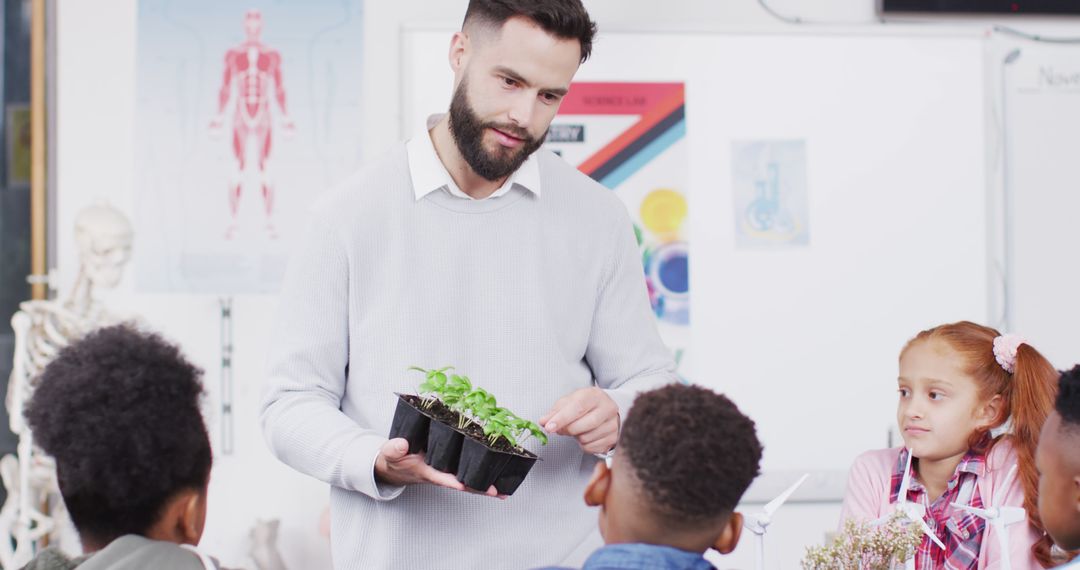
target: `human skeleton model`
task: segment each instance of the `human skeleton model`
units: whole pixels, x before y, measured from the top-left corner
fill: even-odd
[[[76,237],[80,260],[79,273],[69,296],[62,300],[36,300],[23,302],[11,320],[15,335],[14,363],[6,399],[11,431],[18,436],[17,458],[9,455],[0,460],[0,471],[8,496],[0,514],[0,564],[6,569],[20,568],[32,558],[45,539],[67,551],[78,552],[78,540],[60,497],[53,460],[36,447],[23,415],[23,407],[33,394],[45,366],[65,347],[97,328],[118,322],[94,298],[94,290],[115,287],[130,256],[133,233],[126,216],[109,206],[95,205],[82,210],[76,218]]]
[[[250,531],[251,545],[249,553],[254,561],[257,570],[287,570],[277,547],[277,539],[280,520],[276,519],[266,521],[259,519]]]
[[[224,76],[219,93],[218,117],[211,122],[211,132],[218,132],[224,125],[224,114],[235,88],[237,95],[232,124],[232,149],[238,164],[238,176],[229,182],[228,192],[231,223],[225,237],[230,240],[236,232],[238,211],[243,184],[242,176],[246,168],[246,153],[249,142],[255,145],[257,164],[267,222],[266,230],[271,237],[276,236],[270,220],[274,204],[274,189],[266,169],[271,147],[272,123],[270,93],[271,87],[283,115],[285,132],[289,134],[294,128],[286,107],[286,95],[282,81],[281,57],[279,52],[268,47],[260,41],[263,22],[260,10],[248,10],[243,18],[247,40],[226,52]]]

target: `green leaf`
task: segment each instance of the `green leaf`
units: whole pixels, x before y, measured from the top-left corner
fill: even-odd
[[[505,424],[498,422],[492,422],[484,427],[484,432],[488,437],[490,443],[494,445],[499,438],[503,438],[514,447],[518,447],[518,444],[512,433]]]
[[[460,376],[459,378],[465,391],[470,391],[474,388],[470,380],[467,376]]]
[[[527,426],[528,432],[545,446],[548,442],[548,437],[546,433],[539,425],[535,423],[530,421]]]

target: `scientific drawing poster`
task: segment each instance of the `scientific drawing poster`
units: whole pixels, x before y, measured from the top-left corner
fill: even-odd
[[[580,170],[615,192],[625,203],[633,221],[641,250],[643,266],[653,310],[656,315],[662,337],[680,362],[689,344],[690,302],[689,279],[689,250],[685,225],[688,211],[687,193],[688,155],[686,146],[685,91],[683,83],[642,83],[582,82],[573,84],[550,128],[546,145]]]
[[[806,143],[801,140],[753,140],[732,142],[732,183],[734,206],[735,245],[740,248],[766,248],[808,245],[809,238],[808,202],[806,176]]]
[[[359,167],[361,119],[362,0],[139,0],[136,85],[136,285],[141,291],[228,294],[276,292],[291,248],[312,200]]]

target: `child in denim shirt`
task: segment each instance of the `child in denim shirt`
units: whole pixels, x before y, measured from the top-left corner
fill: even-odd
[[[715,568],[702,556],[710,547],[725,555],[735,549],[743,524],[742,515],[733,511],[758,472],[762,451],[753,423],[726,397],[697,386],[671,385],[638,395],[624,422],[617,450],[609,465],[599,462],[584,494],[587,505],[600,507],[599,526],[606,545],[588,557],[582,570],[636,569],[663,570],[710,570]]]

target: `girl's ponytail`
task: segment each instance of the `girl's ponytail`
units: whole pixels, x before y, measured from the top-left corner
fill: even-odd
[[[1035,349],[1029,345],[1023,344],[1017,348],[1015,368],[1004,394],[1011,412],[1011,440],[1018,459],[1018,479],[1021,483],[1024,494],[1024,506],[1030,524],[1039,531],[1045,532],[1037,507],[1038,475],[1035,465],[1035,454],[1041,429],[1049,414],[1053,409],[1057,386],[1056,381],[1059,375],[1052,365]],[[1047,569],[1055,564],[1051,557],[1052,539],[1046,534],[1031,548],[1037,560]]]

